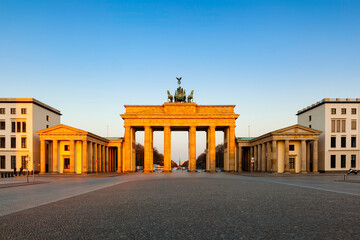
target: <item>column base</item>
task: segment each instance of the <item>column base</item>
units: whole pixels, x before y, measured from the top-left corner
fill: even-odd
[[[163,173],[171,173],[173,171],[169,170],[164,170]]]

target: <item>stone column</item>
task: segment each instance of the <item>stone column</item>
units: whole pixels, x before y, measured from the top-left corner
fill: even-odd
[[[229,149],[229,171],[234,172],[235,170],[235,157],[236,145],[235,140],[236,142],[235,135],[235,126],[230,126],[229,129],[228,147]]]
[[[170,126],[164,126],[164,172],[171,172],[171,130]]]
[[[210,136],[209,139],[209,152],[210,172],[215,172],[216,168],[215,163],[216,165],[216,157],[215,134],[215,126],[210,126],[209,129]]]
[[[119,143],[118,150],[118,160],[117,158],[118,167],[117,171],[118,173],[122,172],[122,148],[120,144]]]
[[[88,171],[88,145],[87,140],[83,140],[82,143],[82,173],[87,173]]]
[[[90,140],[89,143],[89,151],[88,166],[88,172],[93,172],[93,144]]]
[[[305,173],[306,171],[306,159],[307,155],[306,148],[306,140],[302,140],[301,143],[301,172]]]
[[[103,145],[101,146],[102,158],[102,166],[101,164],[102,168],[101,166],[101,172],[106,172],[105,169],[105,146]]]
[[[58,161],[58,167],[59,171],[57,172],[62,173],[63,173],[64,169],[64,159],[61,158],[61,156],[59,156],[58,152],[60,144],[61,144],[61,140],[59,140],[58,143],[57,152],[56,150],[57,154],[57,156],[56,154]],[[60,151],[61,153],[61,150]]]
[[[70,140],[70,173],[75,173],[75,142],[74,140]]]
[[[60,172],[58,158],[58,140],[53,140],[52,143],[52,163],[53,167],[52,172],[58,172],[58,173]]]
[[[261,171],[264,172],[266,171],[266,153],[265,144],[264,142],[261,146],[262,153],[261,154]]]
[[[249,164],[250,172],[253,172],[254,168],[253,166],[252,168],[251,158],[254,157],[254,146],[250,147],[250,155]],[[255,167],[255,164],[254,165]]]
[[[289,172],[289,140],[285,140],[285,144],[284,149],[285,147],[284,163],[284,170],[285,172]]]
[[[258,166],[258,147],[256,144],[254,147],[254,161],[255,159],[254,164],[254,170],[256,173]]]
[[[243,153],[242,148],[240,144],[238,144],[238,170],[237,168],[238,172],[242,172],[242,155]]]
[[[191,172],[195,172],[196,170],[196,126],[190,126],[189,133],[189,170]]]
[[[96,142],[94,145],[94,158],[95,156],[94,163],[94,172],[96,172],[97,174],[98,170],[98,145]]]
[[[313,145],[313,171],[314,173],[318,173],[318,140],[314,140]]]
[[[112,148],[109,147],[108,152],[109,156],[108,154],[109,164],[109,172],[112,172]]]
[[[129,126],[125,126],[124,141],[125,139],[124,146],[124,171],[126,172],[130,172],[131,170],[131,166],[132,162],[131,160],[132,156],[132,152],[131,131],[131,127]],[[112,172],[112,169],[111,170]]]
[[[278,141],[274,140],[272,142],[272,172],[277,172],[277,142]]]
[[[266,159],[266,170],[267,172],[271,172],[272,161],[271,160],[271,146],[270,142],[267,142],[266,145],[267,150]]]
[[[230,128],[226,127],[223,132],[224,132],[224,171],[229,171],[229,129]]]
[[[150,152],[151,150],[150,157],[150,166],[151,172],[154,172],[153,159],[153,130],[154,129],[150,128]]]
[[[46,171],[46,153],[45,140],[42,139],[40,142],[40,173],[45,173]],[[50,168],[50,163],[49,166]],[[34,165],[33,168],[34,170]]]
[[[151,131],[150,126],[145,126],[144,141],[144,172],[147,173],[151,171],[150,160],[151,162],[151,138],[150,140],[151,136],[150,137]]]

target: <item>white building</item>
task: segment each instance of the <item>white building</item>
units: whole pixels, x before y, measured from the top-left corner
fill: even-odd
[[[21,166],[25,169],[27,168],[31,171],[35,166],[35,171],[39,171],[40,151],[40,140],[39,135],[36,134],[36,131],[54,126],[60,124],[60,118],[61,114],[59,110],[53,108],[33,98],[0,98],[0,172],[9,171],[14,171],[15,166],[18,171]],[[28,166],[26,166],[26,159],[29,155],[29,161]]]
[[[332,99],[326,98],[321,101],[298,111],[298,124],[319,130],[323,132],[319,137],[319,171],[343,171],[352,168],[358,169],[360,164],[359,158],[360,154],[359,141],[359,120],[360,98],[352,99]]]

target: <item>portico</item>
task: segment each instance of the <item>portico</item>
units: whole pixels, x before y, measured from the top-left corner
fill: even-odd
[[[171,131],[187,131],[189,138],[189,171],[196,171],[196,131],[206,131],[207,135],[206,154],[207,152],[206,170],[210,172],[215,172],[215,131],[224,131],[224,141],[225,145],[224,168],[225,171],[235,171],[236,167],[235,156],[236,152],[235,141],[235,121],[239,115],[234,113],[234,109],[235,105],[198,105],[195,103],[187,103],[183,102],[179,103],[165,103],[162,105],[125,105],[126,112],[120,116],[124,119],[125,132],[124,137],[124,172],[134,172],[136,167],[135,164],[135,131],[144,131],[144,172],[153,172],[153,131],[164,131],[164,171],[171,172]]]

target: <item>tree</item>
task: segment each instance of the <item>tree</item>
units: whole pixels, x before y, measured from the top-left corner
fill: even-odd
[[[224,167],[224,144],[220,144],[216,146],[216,167],[223,169]]]
[[[141,144],[137,143],[135,144],[136,160],[136,166],[144,166],[144,146]]]

